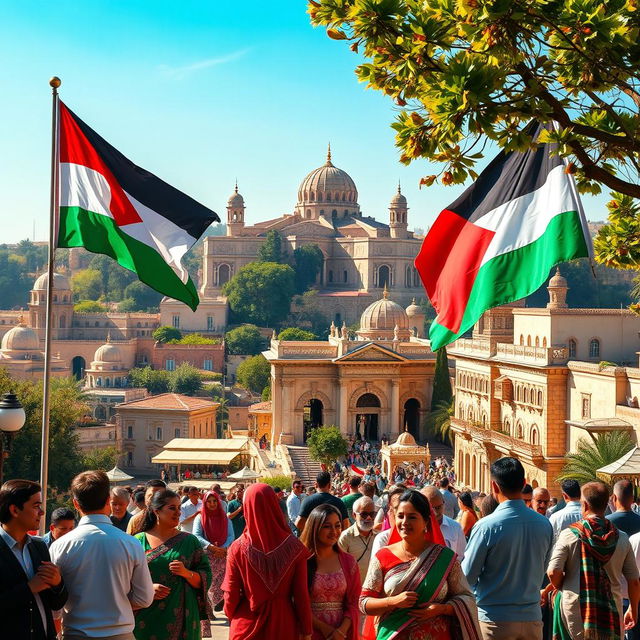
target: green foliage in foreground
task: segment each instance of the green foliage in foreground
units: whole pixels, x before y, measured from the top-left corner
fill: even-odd
[[[328,468],[336,462],[341,457],[346,456],[348,449],[348,445],[347,441],[341,434],[339,427],[332,425],[330,426],[321,426],[311,430],[308,435],[307,440],[307,444],[309,448],[309,453],[311,458],[325,464]]]

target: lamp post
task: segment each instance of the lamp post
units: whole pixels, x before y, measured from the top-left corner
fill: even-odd
[[[0,399],[0,486],[3,482],[3,470],[5,457],[9,455],[12,440],[15,435],[24,425],[26,418],[24,409],[14,393],[10,392],[3,395]]]

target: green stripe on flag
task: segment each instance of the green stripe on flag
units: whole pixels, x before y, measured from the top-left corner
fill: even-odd
[[[455,333],[434,321],[429,332],[432,352],[460,337],[475,324],[485,310],[521,299],[537,290],[548,279],[550,268],[559,263],[589,255],[579,214],[575,211],[568,211],[552,218],[542,236],[533,242],[525,246],[493,258],[479,269],[464,314],[459,331]]]
[[[123,267],[136,273],[140,281],[157,291],[167,296],[183,302],[195,311],[200,299],[191,278],[184,284],[162,255],[151,247],[127,235],[110,217],[92,212],[79,207],[61,207],[58,240],[58,248],[83,247],[90,252],[104,254],[114,259]]]

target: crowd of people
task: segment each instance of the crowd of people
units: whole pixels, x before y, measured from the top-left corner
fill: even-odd
[[[222,609],[229,621],[229,640],[601,640],[638,640],[636,625],[640,600],[640,520],[630,481],[618,481],[611,492],[603,482],[562,481],[562,499],[553,502],[548,489],[526,485],[524,468],[516,458],[504,457],[491,465],[491,494],[453,488],[451,467],[443,460],[395,474],[389,485],[374,465],[344,482],[343,469],[319,472],[313,488],[296,479],[288,496],[279,488],[260,483],[235,487],[227,496],[216,483],[203,493],[189,484],[172,492],[160,478],[137,488],[112,487],[102,471],[80,473],[70,484],[74,510],[63,506],[52,513],[49,531],[42,539],[36,535],[43,513],[40,485],[26,480],[9,480],[0,489],[0,605],[6,613],[0,637],[23,640],[197,640],[211,636],[211,622]],[[348,464],[361,463],[375,451],[362,448]]]

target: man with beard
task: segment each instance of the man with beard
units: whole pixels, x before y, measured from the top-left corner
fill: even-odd
[[[350,554],[356,559],[362,581],[366,576],[376,534],[373,530],[375,515],[375,507],[373,501],[370,497],[365,496],[360,498],[353,503],[353,512],[356,522],[341,533],[338,544],[343,551]]]

